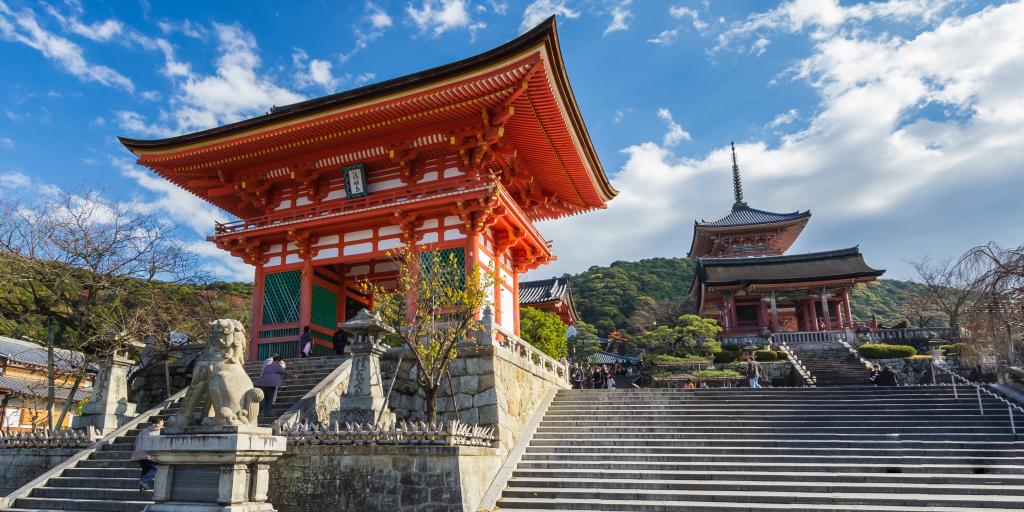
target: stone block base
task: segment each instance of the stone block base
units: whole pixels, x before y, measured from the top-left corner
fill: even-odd
[[[167,429],[158,436],[144,439],[144,447],[152,458],[159,463],[154,492],[154,502],[145,509],[151,512],[272,512],[275,508],[266,500],[269,481],[269,465],[285,451],[285,437],[271,435],[270,429],[246,426],[242,427],[189,427],[181,429]]]

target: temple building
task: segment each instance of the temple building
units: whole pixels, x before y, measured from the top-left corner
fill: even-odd
[[[524,281],[519,283],[519,307],[531,307],[557,314],[566,325],[573,326],[578,322],[579,318],[573,302],[573,297],[569,281],[566,277],[531,281]]]
[[[780,332],[836,330],[851,328],[855,325],[850,304],[850,292],[856,284],[874,281],[885,272],[867,265],[858,247],[822,252],[785,255],[811,218],[811,211],[776,213],[750,208],[744,200],[738,163],[734,145],[732,149],[734,204],[730,211],[712,221],[695,221],[689,257],[698,261],[690,293],[697,303],[700,316],[718,319],[726,336]]]
[[[533,223],[602,208],[617,194],[605,175],[570,87],[552,17],[532,30],[499,47],[467,59],[356,89],[273,109],[267,114],[224,126],[160,140],[120,139],[143,166],[239,219],[216,227],[210,241],[255,267],[250,358],[263,358],[274,352],[294,356],[301,328],[310,326],[316,345],[314,353],[327,353],[335,326],[374,302],[356,287],[364,279],[386,286],[395,281],[396,267],[386,251],[412,242],[432,251],[451,251],[470,269],[476,262],[496,278],[492,299],[496,324],[518,334],[519,274],[553,261],[555,255]]]

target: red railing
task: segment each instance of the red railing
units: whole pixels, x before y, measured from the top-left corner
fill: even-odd
[[[308,220],[347,215],[384,208],[392,207],[397,204],[419,202],[469,192],[490,189],[498,184],[490,178],[477,176],[452,179],[440,179],[435,182],[375,192],[361,198],[333,200],[304,206],[248,219],[225,223],[217,223],[215,227],[215,236],[228,235],[253,230],[284,225]]]

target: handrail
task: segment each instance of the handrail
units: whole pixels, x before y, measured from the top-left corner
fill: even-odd
[[[782,341],[775,344],[787,355],[788,358],[793,364],[798,373],[805,383],[805,387],[816,387],[816,377],[814,377],[795,353],[791,350],[786,342]]]
[[[1014,409],[1024,414],[1024,410],[1021,406],[1011,402],[1003,397],[994,393],[986,387],[957,374],[947,367],[934,360],[933,359],[932,364],[933,375],[936,368],[950,376],[950,384],[953,389],[955,398],[959,399],[956,381],[958,380],[967,385],[974,387],[976,391],[977,400],[980,414],[985,415],[981,394],[983,392],[1007,405],[1011,432],[1016,435],[1017,429],[1014,414]],[[933,386],[939,385],[933,377]]]
[[[839,338],[838,341],[853,355],[860,361],[864,364],[865,368],[869,370],[873,369],[873,364],[869,361],[863,357],[861,355],[858,350],[853,347],[844,339]]]

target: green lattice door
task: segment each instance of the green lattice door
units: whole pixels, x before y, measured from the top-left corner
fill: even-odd
[[[263,325],[284,324],[298,322],[299,318],[300,287],[301,271],[292,271],[265,275],[264,287],[263,316],[262,321]]]

